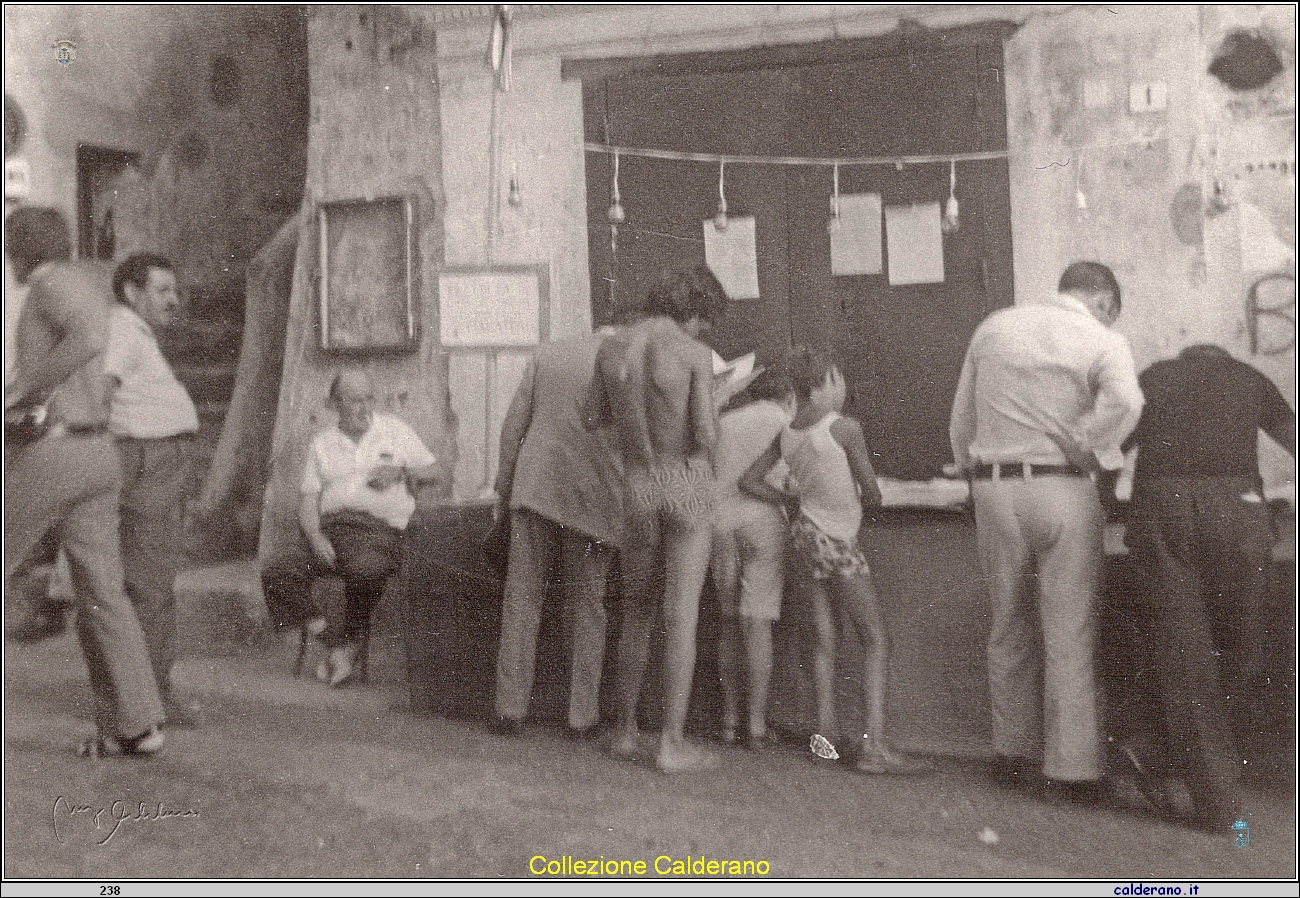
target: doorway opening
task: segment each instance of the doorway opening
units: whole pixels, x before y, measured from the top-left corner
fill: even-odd
[[[131,170],[138,170],[141,155],[137,153],[85,144],[77,146],[76,164],[78,256],[84,260],[114,260],[116,252],[116,232],[115,215],[121,179]]]

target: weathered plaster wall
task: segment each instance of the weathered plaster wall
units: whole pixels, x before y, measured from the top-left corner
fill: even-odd
[[[1278,8],[987,6],[674,6],[519,7],[513,32],[514,78],[510,92],[497,91],[486,58],[492,23],[486,10],[463,7],[405,8],[363,28],[356,21],[369,7],[324,8],[312,22],[313,142],[309,189],[314,199],[381,191],[383,176],[429,187],[441,243],[425,232],[421,295],[425,336],[418,359],[365,363],[391,381],[388,394],[421,395],[424,433],[454,464],[454,497],[478,499],[493,475],[496,433],[526,353],[482,354],[437,347],[435,279],[438,266],[546,265],[551,275],[550,334],[558,337],[588,328],[591,290],[587,268],[581,85],[561,78],[561,60],[720,50],[884,34],[910,18],[925,27],[943,28],[997,19],[1023,24],[1007,47],[1006,69],[1012,180],[1012,212],[1018,301],[1052,287],[1065,263],[1090,255],[1113,265],[1125,287],[1124,329],[1142,366],[1195,340],[1217,339],[1273,376],[1294,400],[1294,351],[1267,358],[1249,355],[1242,304],[1249,275],[1241,270],[1238,213],[1205,218],[1200,243],[1182,242],[1171,227],[1170,206],[1180,185],[1196,182],[1210,197],[1227,145],[1256,148],[1263,133],[1293,166],[1281,182],[1282,209],[1264,203],[1274,221],[1294,215],[1294,87],[1269,100],[1234,98],[1203,73],[1230,19],[1260,23],[1294,14]],[[303,249],[293,322],[300,342],[289,347],[308,376],[283,396],[277,465],[293,467],[285,446],[304,441],[333,365],[313,356],[314,309],[306,304],[313,252]],[[1164,111],[1130,112],[1129,84],[1164,82],[1168,95]],[[1265,461],[1274,485],[1292,478],[1291,468],[1275,459]],[[511,176],[518,180],[520,204],[506,202]],[[1294,46],[1279,84],[1294,78]],[[1294,232],[1277,237],[1294,252]]]
[[[1214,340],[1266,372],[1295,403],[1295,347],[1272,355],[1251,351],[1245,308],[1248,287],[1266,272],[1295,272],[1295,11],[1291,6],[710,6],[680,5],[651,7],[596,7],[516,16],[514,39],[519,85],[535,94],[553,89],[558,59],[633,56],[729,49],[883,34],[907,18],[934,29],[997,19],[1023,24],[1006,46],[1006,70],[1016,301],[1051,290],[1065,265],[1076,258],[1095,257],[1114,267],[1126,293],[1121,329],[1130,337],[1139,368],[1195,342]],[[1236,96],[1206,72],[1214,51],[1232,27],[1260,28],[1278,42],[1287,69],[1265,88]],[[490,23],[484,19],[440,29],[440,70],[488,81],[484,60]],[[1208,206],[1216,181],[1224,186],[1226,211],[1200,215],[1202,239],[1188,243],[1175,233],[1171,217],[1175,196],[1184,184],[1198,185]],[[545,106],[544,127],[522,131],[511,157],[528,158],[558,136],[581,133],[581,110],[575,105]],[[1261,459],[1271,492],[1293,494],[1294,463],[1266,440]],[[527,197],[545,206],[571,206],[581,218],[583,183],[560,180],[545,185],[555,193]],[[1163,111],[1130,111],[1129,88],[1133,84],[1164,83],[1167,94]],[[553,232],[552,257],[577,261],[585,251],[580,228]],[[487,187],[470,176],[448,176],[449,218],[457,193],[467,192],[473,208]],[[481,228],[465,227],[456,232],[481,253],[487,242]],[[1273,345],[1285,345],[1287,322],[1271,320]],[[448,145],[457,139],[451,115],[443,122]],[[1262,233],[1250,204],[1271,224]],[[449,159],[447,171],[476,163]],[[469,207],[463,220],[477,220]]]
[[[406,419],[441,461],[454,462],[454,428],[448,416],[446,360],[437,345],[436,273],[443,259],[442,139],[434,35],[398,8],[330,6],[315,9],[307,22],[311,91],[304,238],[298,246],[288,320],[285,358],[258,552],[265,558],[299,537],[296,513],[302,459],[311,436],[332,420],[325,406],[329,383],[340,370],[357,367],[370,373],[380,408]],[[398,195],[411,196],[416,201],[418,228],[416,297],[422,341],[416,352],[361,356],[329,354],[319,349],[317,210],[322,202],[381,198]]]
[[[549,270],[550,292],[548,330],[551,337],[563,337],[591,328],[585,209],[585,181],[580,83],[561,81],[558,57],[520,59],[515,65],[511,91],[496,90],[493,74],[480,59],[442,61],[439,68],[444,145],[443,180],[446,197],[446,265],[453,266],[545,265]],[[451,397],[461,427],[455,494],[465,499],[481,495],[495,475],[497,442],[501,421],[523,369],[526,353],[498,353],[494,360],[483,352],[459,351],[450,355]],[[518,185],[518,204],[509,203],[510,179]]]
[[[300,204],[306,149],[306,64],[300,9],[272,6],[5,6],[5,90],[18,102],[28,120],[29,134],[20,154],[30,170],[30,203],[56,206],[76,226],[76,150],[80,143],[139,153],[141,166],[122,177],[114,207],[118,258],[138,248],[162,252],[174,260],[192,306],[201,312],[242,314],[242,284],[246,262]],[[72,62],[58,63],[53,45],[59,39],[76,44]],[[218,102],[212,88],[213,67],[225,66],[225,93]]]
[[[1077,7],[1031,17],[1007,45],[1006,64],[1016,301],[1052,290],[1068,262],[1089,257],[1112,265],[1124,289],[1124,311],[1118,326],[1129,337],[1139,369],[1196,342],[1217,342],[1271,376],[1295,406],[1295,344],[1274,355],[1251,350],[1245,300],[1251,284],[1264,273],[1295,271],[1295,86],[1294,7],[1120,6]],[[1287,69],[1264,88],[1235,95],[1206,72],[1214,53],[1231,27],[1263,28],[1281,42]],[[1260,455],[1270,492],[1293,494],[1294,463],[1267,440]],[[1130,86],[1163,83],[1168,91],[1164,110],[1134,110],[1130,101]],[[1200,191],[1200,201],[1176,213],[1176,197]],[[1216,182],[1223,202],[1215,205]]]

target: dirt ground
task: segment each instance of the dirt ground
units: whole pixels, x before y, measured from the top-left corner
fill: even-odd
[[[158,879],[232,880],[443,879],[544,881],[546,863],[598,859],[627,861],[634,878],[662,884],[681,879],[699,860],[754,861],[754,879],[959,880],[1054,880],[1162,881],[1189,884],[1214,880],[1295,880],[1296,866],[1295,756],[1248,789],[1250,844],[1236,848],[1233,833],[1203,834],[1160,821],[1145,811],[1135,789],[1122,790],[1113,807],[1062,806],[990,784],[977,757],[937,757],[938,772],[925,778],[870,777],[815,763],[801,746],[786,745],[759,755],[728,747],[719,770],[679,778],[608,757],[598,743],[574,742],[555,730],[535,726],[514,740],[497,736],[478,723],[412,715],[404,691],[374,686],[337,690],[288,676],[290,654],[271,642],[237,655],[191,658],[178,665],[177,682],[206,709],[204,727],[173,731],[160,759],[77,759],[71,748],[88,730],[89,690],[75,639],[69,634],[33,647],[5,646],[5,878],[109,882]]]

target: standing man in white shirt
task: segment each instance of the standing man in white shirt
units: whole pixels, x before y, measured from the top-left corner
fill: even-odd
[[[120,504],[120,534],[126,589],[141,623],[169,725],[198,725],[198,707],[177,702],[170,677],[178,653],[174,583],[182,562],[183,510],[191,441],[199,426],[195,405],[159,348],[155,331],[171,324],[179,303],[176,275],[171,261],[153,253],[135,253],[122,262],[113,273],[114,304],[110,312],[105,368],[110,398],[109,428],[117,443],[122,465],[122,490]]]
[[[328,392],[338,422],[315,436],[309,448],[300,488],[299,522],[310,551],[272,560],[262,571],[263,590],[272,621],[280,628],[301,628],[303,642],[316,634],[332,650],[317,675],[335,687],[349,681],[368,630],[371,611],[382,595],[388,579],[400,566],[402,537],[415,508],[414,492],[421,483],[437,480],[436,459],[415,432],[398,417],[374,412],[375,396],[369,377],[359,370],[337,374]],[[313,578],[330,574],[343,577],[346,600],[344,619],[328,629],[310,594]]]
[[[1093,613],[1103,559],[1103,510],[1091,475],[1123,466],[1121,445],[1138,421],[1143,401],[1127,339],[1110,329],[1120,313],[1120,287],[1110,268],[1097,262],[1074,262],[1063,272],[1056,295],[995,312],[976,330],[967,353],[952,410],[950,433],[955,462],[970,478],[979,549],[992,605],[988,657],[997,779],[1008,784],[1038,785],[1040,770],[1051,792],[1064,798],[1088,800],[1102,795],[1103,760],[1093,665]]]

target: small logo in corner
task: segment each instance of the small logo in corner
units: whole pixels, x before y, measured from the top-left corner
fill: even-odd
[[[1238,819],[1231,825],[1236,837],[1235,842],[1236,847],[1244,848],[1248,846],[1250,842],[1250,831],[1248,823],[1243,819]]]
[[[75,58],[76,47],[75,43],[69,40],[59,40],[52,45],[55,51],[55,57],[57,62],[64,63],[71,63]]]

